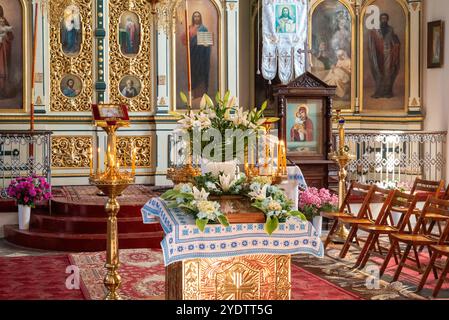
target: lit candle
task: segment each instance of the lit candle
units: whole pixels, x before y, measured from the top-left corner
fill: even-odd
[[[135,170],[136,154],[136,148],[134,147],[132,151],[132,175],[135,175]]]
[[[93,174],[93,156],[92,147],[90,147],[89,152],[90,168],[90,176],[94,175]]]
[[[280,153],[279,157],[281,173],[283,174],[285,173],[286,165],[286,159],[285,148],[285,144],[283,140],[282,139],[279,143],[279,150],[278,152]]]
[[[101,150],[99,146],[97,149],[97,162],[96,171],[98,175],[100,172],[100,158]]]

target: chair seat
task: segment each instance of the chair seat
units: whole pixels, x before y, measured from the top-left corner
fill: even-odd
[[[403,207],[393,206],[390,210],[394,212],[404,213],[408,213],[407,212],[409,208],[407,207]],[[416,208],[414,208],[412,214],[419,215],[421,213],[420,209]]]
[[[448,220],[449,218],[448,216],[447,218],[447,216],[434,213],[427,213],[426,215],[426,219],[431,220]]]
[[[434,251],[436,251],[442,254],[447,255],[449,256],[449,245],[431,245],[430,248]]]
[[[434,243],[437,241],[433,240],[423,235],[412,234],[398,233],[396,234],[392,234],[391,237],[401,242],[417,244],[418,245],[424,245]]]
[[[344,217],[340,219],[340,222],[348,224],[371,224],[374,223],[370,220],[365,218],[349,217]]]
[[[385,225],[376,225],[372,224],[374,225],[364,225],[360,226],[360,229],[364,231],[370,232],[381,233],[391,233],[396,232],[399,230],[396,228],[391,226]]]
[[[321,216],[328,218],[333,219],[344,217],[351,217],[353,216],[349,214],[344,212],[323,212],[322,211]]]

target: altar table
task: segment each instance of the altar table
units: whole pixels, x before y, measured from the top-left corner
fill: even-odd
[[[323,245],[312,225],[297,218],[291,218],[280,224],[278,229],[271,236],[266,234],[263,223],[232,224],[227,227],[217,224],[209,224],[202,233],[196,226],[194,217],[177,208],[168,208],[166,203],[161,198],[153,198],[147,202],[141,210],[144,223],[154,223],[159,221],[166,235],[161,243],[166,269],[166,299],[206,299],[211,300],[220,299],[255,299],[290,299],[290,255],[304,253],[320,257],[324,255]]]

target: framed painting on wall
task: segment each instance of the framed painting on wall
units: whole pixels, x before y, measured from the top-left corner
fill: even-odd
[[[321,156],[323,153],[323,120],[324,108],[322,99],[301,99],[294,98],[290,99],[287,99],[286,118],[286,146],[288,155],[315,156]]]
[[[310,35],[309,37],[312,50],[312,73],[328,84],[337,87],[334,99],[334,107],[338,109],[353,109],[355,105],[355,63],[356,59],[355,46],[355,16],[352,7],[344,1],[338,0],[324,0],[315,2],[311,9],[311,26],[309,29]]]
[[[198,110],[201,98],[206,93],[213,98],[219,89],[220,67],[220,29],[221,17],[218,5],[214,0],[186,0],[187,6],[187,13],[190,50],[191,72],[192,98],[193,108]],[[177,101],[176,105],[178,109],[186,108],[177,98],[180,92],[188,93],[187,52],[186,23],[185,13],[186,9],[185,5],[180,5],[177,9],[174,39],[175,55],[175,63],[173,77],[175,83],[174,90],[174,101]]]
[[[403,0],[371,0],[366,2],[362,10],[360,29],[361,39],[360,43],[361,65],[360,108],[362,112],[370,112],[401,113],[406,112],[408,106],[409,68],[409,20],[407,3]],[[378,27],[373,24],[371,14],[367,14],[367,10],[370,5],[377,6],[380,11]]]
[[[0,112],[25,112],[27,104],[27,65],[28,42],[27,33],[27,21],[28,17],[27,12],[26,5],[24,0],[0,0]]]
[[[438,21],[428,22],[427,53],[427,64],[428,68],[442,68],[444,61],[444,21]]]

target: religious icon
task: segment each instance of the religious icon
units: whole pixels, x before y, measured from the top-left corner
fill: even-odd
[[[296,5],[281,4],[283,5],[276,5],[276,33],[296,33]]]
[[[444,25],[442,21],[428,22],[428,48],[427,52],[428,58],[428,68],[438,68],[442,67],[444,60]]]
[[[337,108],[351,108],[353,82],[352,81],[353,64],[352,57],[352,20],[348,8],[338,0],[324,0],[313,10],[312,19],[312,72],[323,81],[330,85],[337,87],[334,105]]]
[[[123,116],[123,114],[122,109],[120,105],[104,105],[99,108],[100,112],[100,116],[103,118],[122,118]]]
[[[131,99],[134,98],[140,94],[141,90],[141,83],[139,79],[135,76],[131,75],[127,75],[122,78],[119,84],[119,90],[123,97]]]
[[[393,1],[377,0],[372,4],[379,7],[381,13],[379,17],[380,29],[367,28],[365,23],[367,16],[365,15],[363,21],[364,28],[363,35],[364,43],[363,56],[363,102],[362,109],[366,111],[373,110],[384,110],[399,111],[404,110],[407,103],[406,98],[406,70],[405,66],[409,63],[405,61],[406,43],[406,34],[407,22],[405,10],[396,0]]]
[[[60,87],[63,94],[65,96],[69,98],[74,98],[78,96],[81,93],[82,89],[82,83],[81,79],[77,76],[72,74],[68,74],[63,77],[61,81]]]
[[[23,109],[23,56],[24,55],[22,42],[23,36],[23,17],[22,4],[20,0],[13,0],[4,2],[0,6],[0,109]]]
[[[141,35],[141,31],[138,14],[131,12],[125,12],[120,16],[119,29],[119,39],[120,49],[122,54],[128,57],[134,57],[138,54],[140,47]]]
[[[210,96],[214,96],[218,90],[218,76],[219,72],[218,67],[219,62],[217,45],[213,41],[218,38],[219,15],[216,8],[210,0],[187,0],[188,4],[188,22],[191,68],[191,82],[192,88],[193,108],[198,108],[201,98],[205,93]],[[176,28],[177,39],[176,44],[177,51],[176,52],[176,92],[182,91],[187,93],[187,72],[186,55],[187,43],[185,27],[185,18],[179,19]],[[183,11],[186,7],[180,6],[178,17],[184,17]]]
[[[300,152],[310,154],[308,155],[321,153],[321,143],[320,145],[322,131],[321,131],[323,124],[323,107],[322,100],[316,99],[293,99],[287,102],[287,116],[286,120],[287,130],[287,134],[286,138],[287,144],[287,151],[291,153]]]
[[[82,25],[80,13],[79,8],[75,5],[70,5],[64,10],[63,17],[61,22],[60,31],[60,39],[62,47],[62,50],[66,55],[71,56],[77,55],[81,51],[82,37]]]

